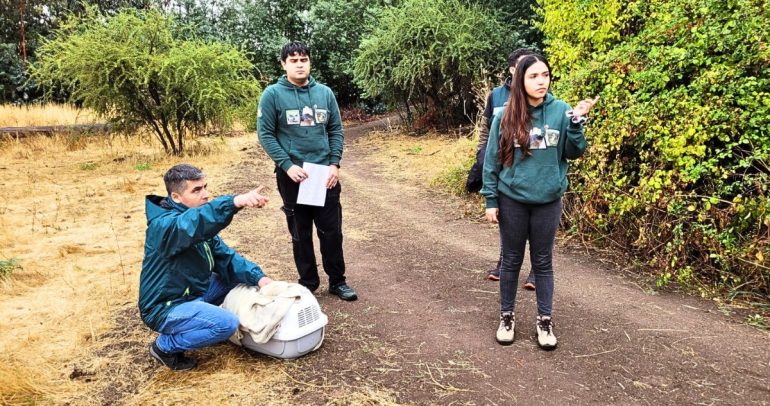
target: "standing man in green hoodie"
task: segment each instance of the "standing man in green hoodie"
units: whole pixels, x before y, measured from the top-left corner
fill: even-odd
[[[343,149],[343,131],[341,117],[334,93],[326,86],[317,82],[310,74],[310,48],[300,42],[290,42],[281,49],[281,64],[286,73],[274,84],[266,88],[260,99],[258,114],[258,138],[263,148],[276,164],[275,172],[289,231],[292,237],[294,259],[299,275],[298,283],[313,291],[319,287],[320,282],[313,245],[312,228],[315,223],[321,251],[323,267],[329,278],[329,292],[347,301],[357,300],[357,293],[346,284],[341,228],[342,216],[340,201],[339,167]],[[302,167],[305,162],[329,166],[329,174],[326,183],[327,190],[325,204],[321,207],[297,204],[299,184],[308,178],[308,174]]]

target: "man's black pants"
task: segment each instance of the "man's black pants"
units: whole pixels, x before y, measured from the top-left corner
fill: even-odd
[[[286,215],[288,228],[292,238],[294,259],[299,275],[298,283],[313,291],[317,289],[320,283],[313,244],[312,229],[314,222],[320,243],[320,248],[324,270],[329,278],[329,287],[335,287],[345,282],[345,267],[342,244],[343,238],[341,227],[342,223],[342,210],[340,202],[341,187],[339,182],[331,189],[327,189],[325,205],[321,207],[296,204],[299,184],[292,181],[285,171],[280,168],[276,168],[277,186],[283,202],[282,209]]]

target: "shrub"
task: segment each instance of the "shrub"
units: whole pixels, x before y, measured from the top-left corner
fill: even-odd
[[[576,165],[566,212],[573,227],[634,253],[667,277],[660,280],[703,281],[703,288],[716,285],[766,300],[770,292],[770,214],[767,197],[770,180],[770,79],[765,73],[770,63],[770,7],[767,1],[732,0],[723,3],[709,0],[686,0],[641,2],[608,0],[573,3],[550,3],[545,7],[543,28],[549,53],[563,75],[555,92],[569,101],[600,94],[602,98],[588,131],[590,150]],[[584,33],[596,31],[590,39]]]
[[[498,55],[508,51],[499,49],[500,40],[496,34],[502,31],[500,24],[478,6],[464,4],[458,0],[439,0],[428,2],[408,0],[397,7],[385,8],[371,33],[362,40],[353,63],[354,78],[366,97],[381,97],[388,102],[406,107],[408,113],[411,106],[415,106],[422,112],[429,111],[435,113],[435,122],[445,127],[474,114],[477,110],[473,103],[473,84],[484,77],[484,73]]]
[[[69,21],[38,49],[38,59],[32,70],[33,77],[48,89],[53,89],[55,84],[62,83],[71,91],[73,100],[81,101],[84,106],[109,119],[120,128],[132,129],[144,124],[157,136],[167,153],[178,155],[184,153],[185,136],[198,134],[211,125],[231,125],[234,110],[258,97],[259,87],[251,73],[252,65],[242,54],[229,45],[214,42],[208,43],[193,39],[181,40],[175,38],[176,27],[173,20],[154,10],[137,10],[125,9],[112,17],[101,16],[93,7],[81,17],[71,16]]]

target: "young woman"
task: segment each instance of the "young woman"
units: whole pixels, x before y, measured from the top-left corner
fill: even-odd
[[[587,146],[582,125],[588,112],[599,99],[585,99],[574,110],[566,103],[550,95],[550,67],[544,56],[530,55],[521,59],[517,65],[508,102],[504,109],[495,116],[491,126],[483,170],[483,186],[481,193],[486,199],[486,217],[491,222],[500,224],[502,259],[500,278],[501,317],[496,335],[497,342],[508,346],[514,341],[515,307],[517,283],[527,241],[530,245],[530,259],[535,278],[538,313],[536,325],[538,345],[547,351],[556,348],[557,340],[553,331],[552,306],[554,285],[552,262],[553,246],[562,211],[561,198],[567,188],[568,159],[580,158]]]

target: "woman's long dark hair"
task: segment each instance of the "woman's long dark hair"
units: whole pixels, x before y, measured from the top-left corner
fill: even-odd
[[[519,144],[524,158],[530,155],[529,134],[531,119],[531,115],[528,109],[528,100],[524,84],[524,76],[527,69],[537,62],[542,62],[547,66],[549,73],[551,69],[545,57],[538,55],[529,55],[524,57],[517,63],[511,86],[509,98],[501,119],[501,131],[499,147],[500,161],[506,166],[513,166],[515,145]]]

